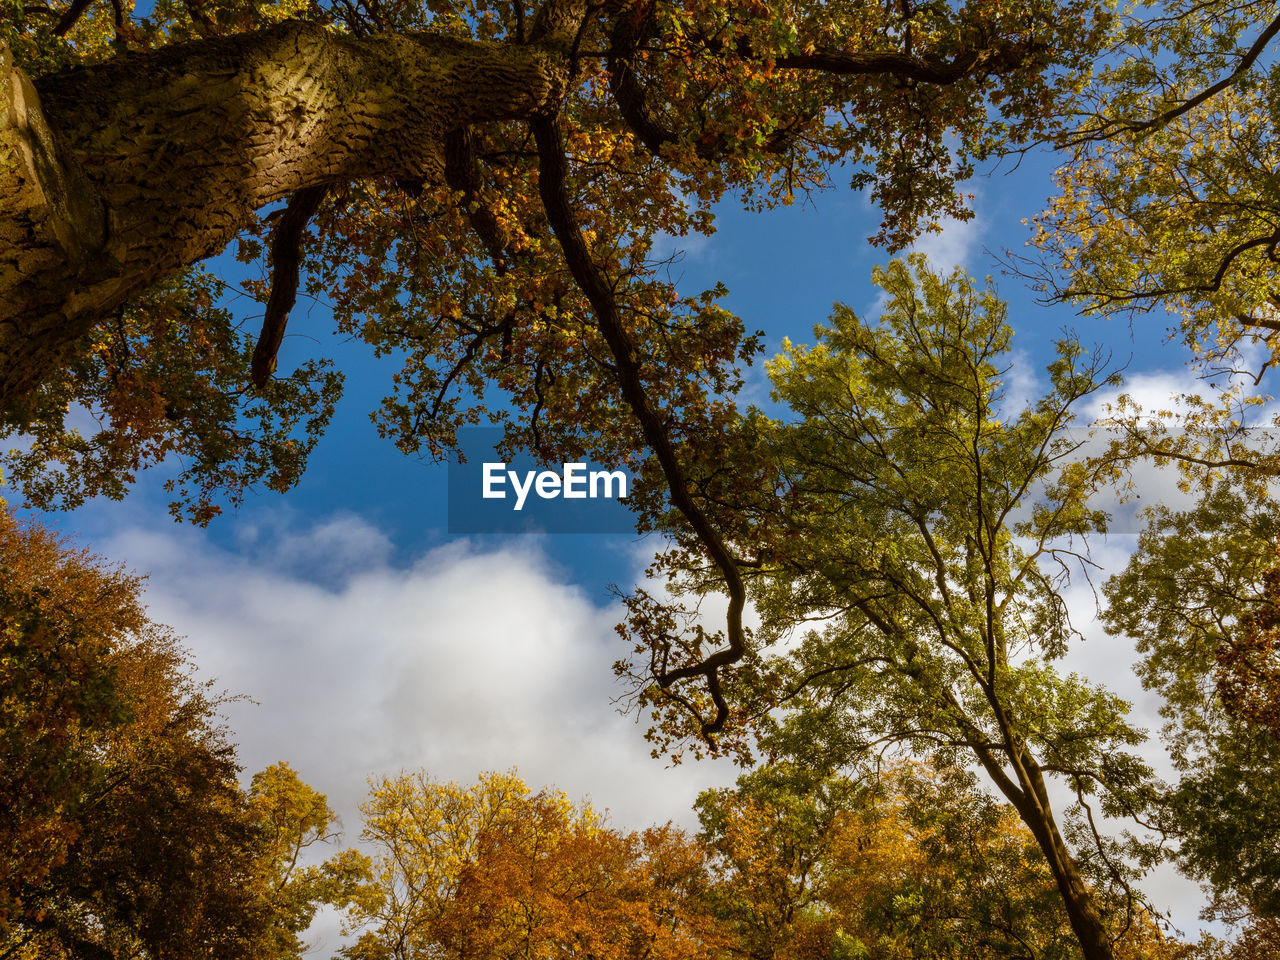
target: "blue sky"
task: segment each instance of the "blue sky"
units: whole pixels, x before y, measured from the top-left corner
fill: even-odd
[[[611,630],[619,616],[609,586],[635,583],[653,546],[629,535],[449,536],[446,530],[446,467],[406,457],[377,437],[368,417],[386,390],[393,365],[333,336],[324,306],[299,299],[281,357],[281,369],[314,352],[330,353],[347,371],[347,394],[299,487],[283,496],[263,492],[202,530],[172,524],[158,477],[146,477],[123,503],[97,502],[49,520],[104,555],[151,574],[148,596],[153,615],[187,636],[198,665],[222,689],[254,698],[225,708],[248,772],[284,758],[334,801],[354,838],[366,776],[425,766],[442,777],[470,779],[482,770],[518,766],[533,784],[553,783],[610,809],[624,827],[673,818],[688,825],[690,801],[702,787],[731,781],[734,771],[723,763],[687,764],[673,770],[649,759],[641,728],[616,712],[610,662],[624,654]],[[690,293],[723,281],[730,290],[728,305],[766,336],[770,354],[785,336],[804,343],[838,300],[863,313],[876,304],[869,273],[887,254],[866,244],[880,218],[861,194],[841,188],[762,216],[724,207],[716,236],[691,242],[679,269]],[[1070,306],[1042,307],[1020,279],[1003,275],[984,250],[1022,249],[1030,231],[1021,221],[1039,211],[1050,191],[1048,161],[1032,155],[1015,171],[973,180],[977,217],[918,244],[942,268],[960,262],[976,275],[994,274],[1015,328],[1016,377],[1035,381],[1064,328],[1074,328],[1085,343],[1102,342],[1147,392],[1158,397],[1184,378],[1181,349],[1165,342],[1162,317],[1142,318],[1135,332],[1125,320],[1078,317]],[[1089,601],[1077,598],[1091,641],[1077,665],[1139,701],[1139,716],[1156,719],[1128,669],[1133,647],[1089,629]],[[1194,927],[1199,894],[1164,871],[1154,883],[1184,927]],[[1103,548],[1105,562],[1118,567],[1129,548],[1123,536]],[[336,942],[331,918],[314,933],[319,952]]]
[[[873,313],[878,292],[869,281],[873,266],[887,262],[888,253],[867,243],[880,218],[864,195],[838,186],[788,208],[755,215],[727,202],[720,208],[715,236],[672,239],[673,246],[683,245],[683,259],[672,269],[684,292],[695,292],[722,282],[730,289],[725,304],[741,316],[748,328],[766,332],[765,358],[778,351],[784,336],[801,343],[812,340],[813,325],[824,320],[837,300],[862,313]],[[266,491],[252,496],[243,509],[214,523],[206,534],[211,543],[231,549],[236,542],[236,528],[263,513],[304,519],[349,512],[391,533],[395,554],[402,562],[447,539],[446,471],[442,465],[404,455],[377,437],[368,417],[381,400],[397,367],[395,358],[375,358],[367,347],[335,337],[326,307],[300,295],[281,354],[281,369],[315,354],[332,356],[347,373],[345,396],[301,483],[284,497]],[[927,235],[917,244],[940,268],[960,264],[979,277],[990,275],[1010,307],[1018,378],[1035,378],[1052,357],[1054,341],[1070,328],[1086,343],[1103,343],[1130,375],[1175,369],[1181,362],[1181,349],[1164,341],[1161,317],[1142,318],[1136,338],[1128,320],[1079,316],[1070,305],[1044,306],[1022,278],[1004,275],[993,253],[1022,252],[1030,230],[1021,221],[1039,211],[1050,189],[1048,160],[1033,155],[1011,173],[996,172],[970,181],[978,216],[966,223],[947,223],[942,235]],[[589,590],[596,591],[630,574],[623,557],[630,554],[633,538],[626,536],[563,536],[550,539],[544,548]],[[145,477],[126,505],[98,503],[56,522],[91,535],[110,527],[122,513],[153,512],[165,501],[157,477]],[[768,388],[761,361],[750,374],[746,400],[765,402]],[[246,268],[228,254],[215,260],[218,273],[232,283]]]

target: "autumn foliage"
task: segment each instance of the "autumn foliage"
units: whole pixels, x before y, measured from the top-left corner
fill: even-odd
[[[350,960],[591,956],[595,958],[1165,958],[1178,952],[1141,898],[1135,878],[1171,858],[1246,925],[1233,957],[1274,952],[1280,900],[1280,571],[1266,550],[1280,525],[1273,494],[1280,453],[1244,439],[1267,398],[1247,392],[1280,357],[1280,169],[1275,2],[1200,0],[1121,9],[1106,0],[957,0],[953,2],[440,0],[158,0],[144,19],[129,0],[0,1],[5,83],[0,103],[0,434],[22,442],[2,456],[6,483],[40,509],[123,495],[142,469],[175,462],[171,511],[203,525],[258,486],[282,492],[297,484],[341,394],[342,370],[281,351],[297,292],[327,305],[328,330],[396,363],[371,420],[405,454],[456,455],[459,428],[488,421],[540,459],[598,459],[638,472],[637,525],[670,545],[649,572],[666,585],[627,598],[628,676],[662,746],[782,760],[699,802],[703,833],[616,830],[588,807],[499,773],[464,787],[412,773],[377,781],[364,810],[371,861],[350,850],[320,863],[315,847],[336,831],[328,803],[281,764],[242,784],[233,748],[178,641],[144,613],[139,579],[0,513],[0,958],[294,958],[319,903],[347,909]],[[723,286],[692,292],[671,279],[667,240],[712,232],[727,201],[758,212],[847,185],[878,205],[869,238],[893,250],[973,212],[965,183],[987,160],[1057,148],[1056,192],[1032,227],[1038,260],[1013,259],[1052,296],[1100,312],[1166,307],[1193,354],[1232,385],[1146,423],[1128,396],[1114,402],[1124,439],[1093,458],[1065,431],[1074,411],[1119,382],[1103,357],[1069,336],[1056,346],[1043,395],[1019,410],[1008,389],[1010,327],[994,291],[911,258],[877,272],[887,312],[869,320],[839,306],[812,346],[788,344],[769,367],[782,419],[736,402],[762,338],[726,307]],[[448,114],[356,143],[339,174],[302,154],[292,130],[343,112],[299,108],[279,123],[253,56],[281,37],[308,38],[318,62],[394,58],[379,84],[352,72],[340,100],[381,107],[420,100],[388,89],[418,64],[537,62],[544,98],[507,97],[463,122]],[[1137,640],[1139,679],[1158,695],[1176,783],[1156,778],[1125,700],[1059,663],[1076,641],[1063,576],[1093,563],[1079,545],[1108,527],[1094,497],[1136,464],[1180,462],[1191,510],[1152,509],[1130,566],[1105,584],[1107,627]],[[225,69],[265,121],[253,137],[194,124],[228,98],[174,116],[171,95]],[[70,262],[79,237],[43,190],[73,181],[100,206],[90,263]],[[183,150],[229,189],[181,207],[195,180],[154,188]],[[45,164],[68,176],[27,175],[28,115],[50,125]],[[228,243],[249,275],[229,282],[198,262]],[[478,103],[505,72],[490,68],[451,102]],[[706,624],[698,607],[711,592],[728,598],[724,622]],[[962,765],[982,770],[1008,807],[975,790]],[[289,162],[242,161],[256,136]],[[1141,825],[1143,835],[1112,835],[1100,817]],[[324,87],[310,63],[272,64]],[[136,150],[128,126],[153,135],[156,151]],[[918,761],[868,770],[888,750]],[[260,168],[307,173],[267,183]]]
[[[364,839],[376,849],[374,878],[348,912],[348,926],[359,938],[342,952],[351,960],[387,958],[680,958],[778,960],[973,958],[1076,958],[1080,953],[1053,882],[1031,836],[1012,810],[979,792],[971,775],[936,762],[898,764],[854,778],[815,777],[792,766],[766,766],[741,777],[736,788],[704,792],[697,804],[703,830],[695,837],[668,826],[637,831],[618,830],[592,809],[548,788],[534,793],[513,773],[485,773],[473,784],[443,783],[419,772],[376,781],[364,808]],[[1117,940],[1117,955],[1130,960],[1173,960],[1181,947],[1145,912],[1134,916]]]
[[[300,956],[300,939],[319,903],[339,900],[364,869],[363,860],[347,852],[318,867],[295,866],[298,851],[331,834],[333,816],[322,796],[303,784],[286,764],[258,773],[247,792],[238,783],[240,769],[215,712],[218,701],[194,679],[185,653],[168,631],[147,618],[139,596],[141,580],[0,509],[0,872],[0,945],[26,958],[186,957],[199,958],[287,958]]]
[[[1219,644],[1215,652],[1217,690],[1228,713],[1246,722],[1269,730],[1280,737],[1280,568],[1273,567],[1264,572],[1262,595],[1255,608],[1242,618],[1237,630]]]
[[[354,924],[369,927],[346,954],[352,960],[403,960],[420,956],[481,957],[585,955],[610,960],[637,957],[669,958],[718,956],[724,940],[709,917],[699,909],[709,879],[701,849],[671,827],[625,833],[611,828],[589,806],[572,804],[563,793],[545,789],[534,794],[515,774],[486,774],[472,787],[437,782],[421,773],[376,782],[365,806],[364,839],[374,844],[376,885],[352,913]]]

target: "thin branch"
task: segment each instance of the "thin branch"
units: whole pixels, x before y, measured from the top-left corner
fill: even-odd
[[[548,220],[563,249],[571,274],[590,302],[600,330],[616,361],[620,392],[640,425],[643,435],[663,471],[672,502],[692,528],[722,576],[729,599],[726,633],[729,647],[712,654],[699,663],[667,672],[657,678],[659,685],[667,691],[679,680],[703,675],[716,708],[715,718],[702,721],[701,733],[707,739],[722,729],[730,713],[719,683],[718,670],[741,659],[747,649],[742,619],[746,597],[744,582],[734,558],[715,527],[691,496],[685,473],[658,411],[653,407],[645,387],[633,343],[625,327],[613,289],[600,272],[575,221],[566,185],[568,172],[559,117],[545,116],[533,119],[532,126],[539,152],[539,189]]]

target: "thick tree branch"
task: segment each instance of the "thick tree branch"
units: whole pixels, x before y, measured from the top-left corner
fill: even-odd
[[[565,55],[544,45],[518,46],[424,35],[385,35],[363,39],[336,35],[313,23],[287,22],[261,32],[197,40],[30,81],[0,52],[0,407],[16,416],[25,396],[71,355],[90,328],[145,288],[222,249],[257,209],[304,189],[377,176],[441,184],[445,137],[468,124],[524,118],[562,97],[569,76]]]
[[[500,275],[506,272],[510,255],[509,240],[498,219],[481,195],[481,179],[474,155],[472,131],[468,128],[462,128],[447,135],[445,139],[444,176],[449,188],[462,194],[462,205],[470,224],[483,243]]]
[[[301,254],[301,245],[307,224],[329,191],[326,185],[304,188],[294,193],[274,230],[271,245],[272,283],[262,327],[251,362],[251,380],[258,389],[264,387],[277,366],[277,355],[283,339],[290,311],[296,302]]]
[[[844,76],[885,76],[918,83],[949,85],[971,77],[986,75],[1019,63],[1043,51],[1042,47],[1029,43],[995,43],[973,46],[950,59],[915,55],[907,51],[874,51],[858,52],[828,51],[770,56],[741,39],[732,48],[736,55],[781,69]],[[658,121],[635,69],[635,53],[650,34],[651,18],[632,18],[619,21],[610,31],[610,50],[607,59],[611,92],[625,122],[654,155],[678,138],[677,132]],[[793,134],[785,121],[778,124],[782,135],[767,147],[772,151],[786,149]],[[721,150],[718,144],[698,143],[697,150],[702,159],[712,159]],[[726,45],[716,37],[702,38],[701,42],[710,53],[723,53]]]
[[[587,20],[591,4],[586,0],[545,0],[535,16],[530,35],[531,40],[559,48],[563,52],[568,52],[578,38],[583,27]]]
[[[92,4],[93,0],[73,0],[72,4],[59,19],[52,31],[56,36],[64,36],[78,21]]]
[[[610,48],[607,64],[611,92],[624,120],[651,153],[658,156],[663,146],[676,140],[676,133],[656,120],[650,107],[643,87],[635,73],[635,56],[638,45],[651,35],[653,30],[652,2],[631,16],[621,18],[610,28]]]
[[[836,75],[859,76],[887,75],[923,83],[950,84],[1019,61],[1039,51],[1033,45],[1010,45],[1002,48],[994,45],[972,48],[949,60],[933,57],[921,57],[898,51],[846,52],[816,52],[809,54],[793,54],[775,58],[775,66],[782,69],[813,71]]]
[[[205,10],[202,0],[183,0],[184,5],[191,19],[195,31],[202,36],[210,35],[217,27],[216,23]]]

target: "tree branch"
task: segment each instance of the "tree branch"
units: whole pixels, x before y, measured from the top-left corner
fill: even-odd
[[[886,74],[913,81],[946,85],[957,82],[988,66],[993,66],[1013,57],[1035,52],[1035,47],[1022,48],[1011,47],[1003,51],[993,47],[981,47],[968,50],[950,60],[933,57],[922,57],[896,51],[846,53],[816,51],[812,53],[786,55],[774,59],[775,66],[782,69],[807,70],[839,75],[865,76]]]
[[[1270,41],[1280,30],[1280,17],[1276,17],[1263,31],[1232,73],[1175,108],[1163,112],[1143,122],[1126,125],[1127,131],[1138,132],[1166,124],[1202,104],[1240,79],[1252,66],[1263,52]]]
[[[639,423],[643,436],[661,467],[672,502],[692,528],[719,571],[729,598],[726,633],[729,647],[714,653],[698,663],[661,674],[656,681],[665,690],[680,680],[702,675],[717,710],[714,719],[702,721],[701,734],[708,739],[722,728],[730,713],[720,686],[718,670],[741,659],[747,648],[741,619],[746,597],[743,579],[734,558],[714,526],[690,495],[688,480],[660,416],[651,403],[642,379],[640,365],[612,289],[596,266],[574,218],[566,184],[568,171],[559,119],[554,116],[538,116],[531,122],[539,153],[539,191],[551,226],[563,249],[570,272],[590,302],[600,330],[616,361],[620,392]]]
[[[72,4],[55,25],[52,32],[57,36],[64,36],[79,20],[94,0],[73,0]]]
[[[474,155],[472,131],[465,127],[446,135],[444,145],[444,178],[450,188],[463,194],[462,205],[470,224],[485,245],[499,275],[506,273],[510,253],[508,239],[504,234],[498,219],[480,195],[481,182]]]
[[[289,312],[296,302],[301,254],[301,244],[308,222],[328,192],[327,185],[302,188],[293,194],[273,233],[271,245],[272,283],[262,327],[251,362],[251,380],[258,389],[264,387],[277,367],[277,356],[287,325]]]

